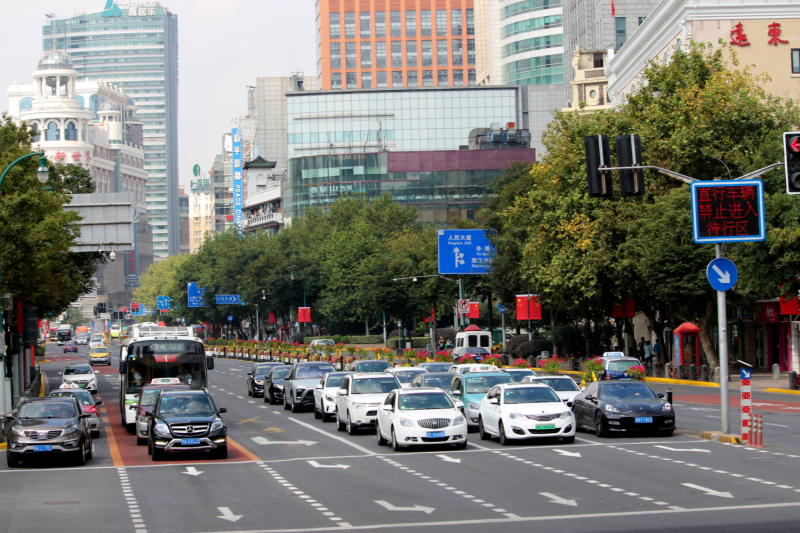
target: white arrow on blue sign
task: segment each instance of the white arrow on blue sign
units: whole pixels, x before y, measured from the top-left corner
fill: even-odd
[[[232,322],[234,318],[232,315],[228,315],[227,318],[229,322]]]
[[[158,309],[170,309],[171,307],[171,300],[169,296],[158,296],[157,299],[157,305]]]
[[[499,303],[498,302],[497,307],[498,312],[502,313],[506,313],[507,312],[507,308],[502,304],[504,303]]]
[[[495,254],[495,249],[486,236],[483,230],[447,230],[439,229],[438,234],[438,274],[486,274],[491,272],[491,261]]]
[[[232,304],[237,305],[241,303],[240,295],[236,294],[237,295],[216,295],[216,304],[220,305],[221,304],[225,305],[228,304]]]
[[[716,258],[710,262],[707,268],[707,277],[713,289],[724,292],[732,288],[738,279],[738,270],[733,262],[726,258]]]

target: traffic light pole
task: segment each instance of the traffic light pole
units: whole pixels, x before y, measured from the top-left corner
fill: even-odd
[[[730,432],[728,379],[729,380],[727,324],[726,291],[717,291],[718,313],[719,353],[720,375],[721,415],[722,423],[721,429],[723,434],[727,434]],[[724,257],[724,244],[716,243],[716,256],[718,259]]]

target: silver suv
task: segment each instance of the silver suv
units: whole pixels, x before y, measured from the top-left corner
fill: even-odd
[[[18,411],[6,414],[8,444],[6,453],[8,467],[17,467],[20,460],[26,461],[42,457],[65,456],[75,460],[77,464],[82,465],[92,457],[92,442],[87,420],[91,414],[83,412],[76,397],[53,397],[31,398],[20,405]]]

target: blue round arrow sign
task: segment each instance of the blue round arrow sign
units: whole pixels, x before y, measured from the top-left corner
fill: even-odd
[[[234,318],[232,315],[228,315],[227,317],[228,321],[231,321],[232,322]]]
[[[733,262],[726,258],[718,258],[711,261],[707,268],[707,277],[713,289],[719,291],[726,291],[732,288],[738,279],[738,270]]]

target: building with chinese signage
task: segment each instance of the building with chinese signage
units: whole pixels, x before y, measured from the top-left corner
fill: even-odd
[[[188,217],[189,231],[189,253],[194,253],[199,250],[207,236],[213,236],[215,232],[215,205],[213,193],[209,190],[206,191],[194,192],[189,195],[189,213]]]
[[[42,46],[44,51],[63,50],[70,54],[81,80],[91,81],[102,80],[123,89],[139,107],[139,116],[143,123],[143,141],[140,145],[145,149],[145,167],[149,172],[149,180],[146,192],[147,209],[153,229],[154,248],[158,258],[179,253],[180,237],[178,194],[178,151],[177,138],[178,116],[178,59],[177,16],[166,7],[152,0],[95,0],[98,8],[78,9],[69,18],[51,17],[42,28]]]

